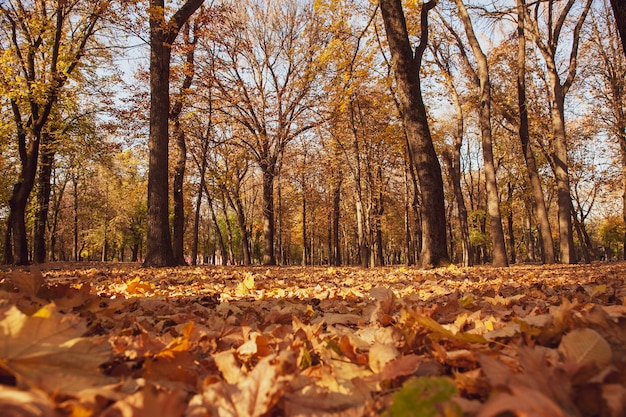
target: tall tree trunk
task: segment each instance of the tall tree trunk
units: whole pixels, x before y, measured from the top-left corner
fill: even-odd
[[[51,182],[52,170],[55,153],[52,135],[49,133],[44,133],[42,138],[39,173],[37,180],[37,205],[35,213],[34,248],[34,257],[33,261],[36,263],[44,263],[46,260],[46,229],[48,218],[51,189]]]
[[[13,193],[9,201],[10,214],[8,218],[12,221],[9,225],[13,239],[13,254],[6,253],[5,258],[10,260],[12,257],[14,263],[18,265],[25,265],[29,264],[27,234],[25,219],[26,208],[30,194],[34,186],[36,174],[40,140],[40,133],[36,132],[34,137],[31,141],[27,152],[25,145],[21,148],[25,152],[20,152],[21,160],[21,170],[19,179],[13,188]],[[26,139],[26,134],[23,134],[23,144]],[[5,251],[11,251],[10,245]]]
[[[78,229],[79,225],[79,218],[78,211],[79,213],[78,194],[78,181],[77,174],[73,173],[72,177],[73,191],[73,231],[73,260],[77,262],[80,261],[80,252],[78,247],[79,233]]]
[[[489,76],[489,70],[487,58],[482,50],[474,32],[473,25],[466,8],[461,0],[455,0],[461,20],[464,26],[467,37],[478,65],[478,74],[480,89],[480,99],[479,122],[481,132],[483,157],[487,194],[487,208],[490,225],[490,231],[493,247],[493,254],[492,265],[499,267],[508,266],[507,255],[501,216],[496,174],[493,153],[493,145],[491,123],[491,86]]]
[[[423,267],[434,267],[448,263],[446,224],[445,213],[443,183],[440,165],[433,144],[421,91],[420,70],[422,57],[428,41],[428,11],[435,6],[435,1],[429,1],[422,6],[420,43],[414,53],[410,43],[401,1],[397,0],[379,0],[392,59],[392,64],[397,85],[398,96],[406,133],[418,178],[422,196],[422,248],[420,258]]]
[[[175,119],[174,130],[175,142],[177,150],[176,155],[176,160],[174,165],[173,194],[174,213],[173,220],[173,259],[175,265],[186,265],[187,263],[184,258],[184,235],[185,221],[184,198],[183,189],[187,156],[185,134],[178,118]]]
[[[307,196],[305,184],[303,174],[302,183],[303,190],[302,195],[302,204],[301,208],[302,212],[302,240],[303,244],[302,257],[302,265],[306,266],[308,263],[309,254],[307,236],[308,236],[307,229],[308,225],[307,218]]]
[[[507,201],[509,208],[507,216],[507,223],[509,238],[509,249],[510,253],[509,258],[511,263],[516,263],[516,249],[514,227],[513,199],[513,187],[510,181],[507,185]]]
[[[571,199],[568,167],[567,140],[565,129],[564,102],[564,95],[556,74],[551,71],[549,75],[552,98],[551,118],[554,144],[553,143],[554,150],[553,154],[555,175],[557,190],[558,221],[559,229],[559,242],[560,262],[567,264],[577,263],[576,255],[573,238],[573,232],[571,212],[572,203]]]
[[[555,262],[554,246],[550,224],[540,177],[536,164],[534,153],[530,145],[530,141],[526,92],[526,83],[525,79],[526,73],[526,39],[524,25],[526,10],[525,0],[517,0],[518,14],[518,58],[517,63],[518,71],[517,78],[518,100],[519,116],[520,114],[519,136],[532,191],[533,201],[533,207],[536,214],[539,227],[539,232],[543,248],[542,261],[547,264],[551,264]]]
[[[206,158],[206,148],[203,142],[202,159],[200,166],[200,181],[197,192],[194,214],[193,235],[192,241],[191,264],[193,265],[197,265],[197,261],[199,237],[200,217],[200,213],[202,202],[203,193],[205,185],[205,176],[207,163]]]
[[[619,33],[621,39],[623,51],[626,55],[626,1],[622,0],[611,0],[611,4]]]
[[[547,39],[540,31],[538,22],[531,19],[530,15],[524,7],[518,9],[519,13],[523,11],[525,20],[532,29],[531,33],[537,46],[544,58],[549,81],[550,107],[553,142],[553,149],[552,162],[556,181],[559,231],[559,247],[560,261],[567,264],[576,262],[576,256],[573,238],[573,232],[571,210],[572,206],[568,168],[567,142],[564,107],[565,97],[576,76],[578,48],[582,26],[590,9],[593,0],[586,0],[578,17],[574,21],[568,16],[577,2],[573,0],[569,0],[563,6],[555,20],[554,2],[545,3],[546,11],[541,14],[547,16],[547,22],[545,26],[548,32]],[[556,61],[557,46],[562,48],[560,40],[561,31],[568,19],[576,23],[572,32],[572,43],[570,48],[565,80],[561,84],[561,78],[564,68],[559,68]],[[537,3],[535,7],[537,13],[542,3]],[[535,13],[535,17],[540,14]]]
[[[150,26],[150,118],[149,149],[148,194],[147,229],[147,249],[146,258],[143,265],[147,267],[175,266],[169,222],[168,163],[169,122],[170,106],[169,86],[171,47],[177,36],[182,26],[201,5],[204,0],[187,0],[168,21],[164,17],[164,0],[150,0],[149,16]]]
[[[336,169],[333,176],[332,186],[333,206],[331,217],[331,265],[336,266],[340,266],[342,263],[340,243],[340,218],[341,210],[340,212],[341,195],[342,175],[341,170]]]
[[[452,101],[455,109],[456,123],[456,128],[454,132],[454,142],[451,150],[445,150],[442,155],[447,162],[449,179],[453,190],[457,211],[456,215],[458,220],[461,238],[462,250],[462,264],[468,266],[472,264],[469,231],[468,215],[461,185],[461,149],[463,144],[464,128],[464,116],[457,90],[450,79],[450,87]]]
[[[151,95],[150,112],[149,157],[147,219],[147,251],[145,260],[143,265],[147,267],[175,266],[169,222],[168,179],[168,145],[169,139],[168,126],[170,106],[169,87],[170,64],[171,46],[167,44],[162,27],[164,23],[161,19],[154,17],[150,19],[151,28],[150,79],[150,91]],[[152,7],[158,7],[158,1],[151,1]]]

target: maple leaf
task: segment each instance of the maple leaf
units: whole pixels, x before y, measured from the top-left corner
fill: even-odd
[[[53,303],[42,308],[32,316],[26,316],[14,306],[0,313],[0,366],[16,376],[21,381],[29,385],[36,385],[46,390],[75,393],[91,386],[111,382],[100,374],[99,367],[111,357],[111,348],[103,338],[86,338],[82,337],[86,330],[86,326],[80,318],[71,314],[64,315],[59,313]]]

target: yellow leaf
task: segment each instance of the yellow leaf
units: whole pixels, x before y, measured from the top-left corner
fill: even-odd
[[[27,316],[14,307],[0,312],[0,361],[5,369],[13,374],[21,381],[44,388],[50,392],[77,393],[90,387],[110,383],[110,379],[102,377],[98,367],[111,358],[111,349],[109,344],[99,337],[83,338],[88,326],[78,316],[58,313],[53,303],[42,308],[34,316]]]

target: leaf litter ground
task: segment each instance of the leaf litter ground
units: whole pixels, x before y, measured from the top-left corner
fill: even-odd
[[[377,269],[290,267],[189,267],[166,269],[143,269],[131,264],[46,264],[40,269],[0,271],[0,409],[3,416],[328,416],[626,416],[626,274],[624,262],[594,265],[445,268],[426,271],[406,267]]]

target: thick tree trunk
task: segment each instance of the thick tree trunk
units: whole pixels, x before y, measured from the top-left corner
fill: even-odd
[[[542,261],[547,264],[555,263],[554,245],[552,237],[551,227],[545,202],[540,176],[536,164],[534,153],[530,145],[530,140],[528,120],[528,114],[526,94],[525,70],[526,60],[526,39],[524,26],[525,14],[525,0],[517,0],[518,14],[518,75],[517,79],[518,99],[518,105],[520,117],[519,136],[524,156],[531,187],[533,199],[533,207],[536,213],[539,227],[539,232],[543,248]]]
[[[7,226],[11,228],[11,233],[13,240],[13,253],[9,256],[5,256],[7,259],[12,257],[13,261],[16,265],[25,265],[29,264],[27,233],[25,220],[26,208],[30,194],[34,186],[37,168],[37,164],[39,153],[40,137],[40,133],[35,133],[34,137],[31,141],[27,151],[23,153],[22,158],[21,171],[18,182],[13,186],[13,193],[9,201],[10,214],[9,218],[12,222]],[[25,136],[19,140],[25,142]],[[5,249],[11,250],[11,247]]]
[[[611,0],[611,4],[617,25],[621,40],[622,44],[623,51],[626,55],[626,0]]]
[[[493,144],[491,124],[491,88],[487,58],[483,52],[474,33],[472,22],[462,0],[455,0],[466,33],[478,65],[478,76],[480,88],[480,98],[479,121],[481,133],[485,178],[487,193],[487,210],[489,217],[490,231],[493,248],[492,265],[499,267],[508,266],[506,248],[500,210],[500,206],[493,152]]]
[[[147,239],[147,249],[146,258],[143,265],[147,267],[175,266],[169,222],[168,202],[168,145],[169,139],[168,126],[170,106],[169,83],[171,46],[166,44],[161,27],[164,23],[155,18],[151,22],[150,84],[151,97],[150,108],[149,161],[148,186]]]
[[[170,106],[169,86],[171,47],[182,26],[201,5],[204,0],[187,0],[167,22],[164,15],[165,5],[163,0],[150,0],[150,76],[150,118],[149,149],[148,194],[147,229],[147,249],[146,258],[143,265],[147,267],[175,266],[169,222],[168,163],[169,122]]]
[[[380,5],[389,44],[397,87],[399,101],[411,154],[414,162],[422,195],[422,248],[420,260],[423,267],[433,267],[448,264],[447,241],[443,183],[440,165],[433,144],[421,91],[421,83],[419,75],[422,55],[426,47],[428,36],[428,25],[427,16],[428,10],[435,6],[434,2],[430,1],[422,6],[421,20],[422,24],[421,41],[414,56],[409,40],[401,0],[379,0]]]

